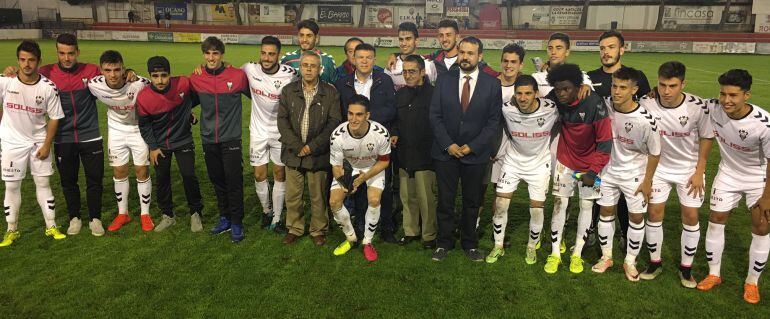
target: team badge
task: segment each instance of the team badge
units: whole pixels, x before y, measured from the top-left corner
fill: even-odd
[[[274,85],[276,89],[279,89],[281,85],[281,81],[276,80],[276,81],[273,82]]]
[[[629,122],[626,122],[625,125],[625,131],[629,134],[633,127],[633,124]]]
[[[746,139],[748,135],[748,132],[742,129],[738,131],[739,137],[740,137],[742,141]]]
[[[180,92],[179,94],[180,98],[184,98],[185,93],[184,92]]]
[[[687,123],[689,119],[688,117],[683,115],[684,116],[680,116],[679,119],[680,124],[684,127]]]
[[[81,79],[84,85],[87,85],[88,79],[89,78],[83,78]]]
[[[35,99],[37,104],[39,104],[43,103],[44,99],[42,96],[36,96],[36,98]]]
[[[227,82],[226,84],[228,88],[228,90],[231,90],[232,88],[233,83],[231,82]]]
[[[129,92],[127,95],[129,100],[133,100],[135,95],[134,92]]]
[[[537,121],[538,126],[542,127],[545,123],[545,119],[543,118],[538,118]]]
[[[373,151],[374,147],[374,144],[372,143],[367,143],[366,146],[367,148],[370,152]]]
[[[585,113],[583,112],[579,112],[581,113],[578,113],[581,119],[581,120],[585,120]]]

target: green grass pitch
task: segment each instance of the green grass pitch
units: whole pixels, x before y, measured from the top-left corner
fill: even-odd
[[[333,223],[329,243],[318,249],[305,237],[293,246],[283,247],[277,234],[257,229],[259,205],[244,151],[245,222],[246,240],[236,246],[226,237],[191,233],[180,178],[175,178],[173,188],[179,224],[163,234],[141,232],[137,218],[119,232],[96,238],[85,228],[80,234],[57,242],[43,236],[43,222],[34,194],[34,186],[29,176],[24,182],[20,226],[22,236],[13,246],[0,250],[0,315],[5,318],[213,318],[289,317],[296,318],[384,317],[425,318],[452,317],[722,317],[761,318],[770,316],[770,289],[767,284],[760,288],[766,299],[756,307],[742,301],[742,284],[747,271],[750,224],[745,206],[735,210],[726,230],[727,244],[723,259],[723,285],[709,293],[681,288],[675,272],[679,257],[680,220],[676,196],[670,198],[665,226],[664,274],[653,282],[629,283],[618,264],[608,274],[571,274],[564,264],[556,275],[546,275],[542,269],[549,245],[540,250],[536,266],[523,263],[529,218],[525,193],[519,190],[511,205],[508,230],[514,244],[497,264],[471,263],[460,251],[453,251],[442,264],[430,261],[430,252],[414,244],[405,248],[375,241],[381,257],[376,263],[367,263],[358,249],[342,257],[333,257],[332,248],[344,238]],[[731,68],[746,68],[754,75],[752,103],[770,106],[770,61],[766,56],[629,53],[623,59],[624,64],[642,69],[653,83],[658,65],[667,60],[680,60],[688,66],[686,91],[708,98],[718,96],[717,75]],[[96,63],[101,52],[110,48],[121,51],[128,66],[146,75],[146,58],[163,54],[172,61],[172,73],[187,75],[203,58],[198,44],[181,44],[82,41],[80,61]],[[204,224],[207,231],[215,222],[215,199],[202,160],[198,128],[194,128],[198,154],[197,170],[206,206]],[[236,66],[259,57],[258,46],[228,45],[225,59]],[[701,242],[692,273],[700,280],[708,273],[702,245],[707,225],[708,202],[701,211]],[[106,227],[116,213],[109,166],[105,165],[104,222]],[[599,66],[597,52],[573,52],[569,60],[589,70]],[[479,245],[487,252],[490,248],[490,206],[493,194],[488,192],[481,224],[487,229]],[[57,174],[51,180],[57,201],[59,225],[66,229],[68,221]],[[0,66],[15,65],[14,51],[18,41],[0,41]],[[56,62],[53,41],[42,41],[44,63]],[[716,146],[710,157],[707,173],[708,186],[715,175],[719,156]],[[244,97],[244,150],[248,145],[249,101]],[[499,68],[500,51],[487,50],[484,57],[494,68]],[[575,211],[564,235],[568,245],[574,242]],[[334,56],[339,64],[345,58],[341,47],[323,48]],[[131,212],[138,212],[135,187],[132,180]],[[589,264],[597,261],[599,252],[593,251],[584,256]],[[101,129],[106,139],[105,110],[100,108]],[[546,207],[546,229],[550,226],[551,199]],[[649,254],[644,249],[639,262],[643,270]],[[392,48],[379,50],[379,62],[383,61]],[[542,52],[529,52],[526,60],[533,56],[545,56]],[[153,216],[158,220],[160,214],[153,203]],[[525,73],[533,72],[532,64],[526,64]],[[618,251],[616,261],[623,259]]]

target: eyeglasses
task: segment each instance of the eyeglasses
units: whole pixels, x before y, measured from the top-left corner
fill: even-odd
[[[401,72],[404,74],[409,75],[414,75],[419,74],[420,70],[416,69],[405,69]]]

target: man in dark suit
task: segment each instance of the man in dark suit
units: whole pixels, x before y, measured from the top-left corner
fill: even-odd
[[[479,208],[483,203],[483,180],[491,156],[495,150],[492,142],[500,127],[502,100],[501,83],[496,78],[479,70],[479,62],[482,58],[483,46],[479,39],[474,37],[466,37],[459,44],[459,62],[460,70],[451,70],[440,75],[437,80],[430,107],[430,122],[432,126],[434,138],[431,149],[438,185],[438,207],[437,211],[438,229],[437,247],[431,256],[434,261],[441,261],[454,246],[453,232],[455,228],[454,215],[454,204],[459,181],[462,186],[462,211],[459,226],[461,233],[461,247],[471,261],[483,261],[484,253],[478,250],[478,239],[475,229]]]

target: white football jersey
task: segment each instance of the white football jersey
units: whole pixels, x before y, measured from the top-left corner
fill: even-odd
[[[707,101],[688,93],[684,93],[685,97],[682,103],[677,107],[669,108],[661,106],[658,100],[647,97],[640,99],[639,104],[652,113],[658,125],[658,131],[661,136],[661,155],[659,164],[656,171],[667,174],[691,174],[697,165],[699,149],[699,139],[704,138],[714,138],[713,128],[708,116],[709,112]]]
[[[550,93],[553,88],[548,82],[547,79],[548,72],[540,71],[541,72],[536,72],[532,74],[538,84],[538,91],[540,96],[545,97]],[[591,86],[591,90],[593,90],[593,86],[589,76],[583,71],[583,84]]]
[[[24,84],[17,78],[0,77],[0,96],[2,100],[3,113],[0,123],[0,137],[4,143],[21,144],[31,144],[45,141],[46,135],[47,117],[51,119],[60,119],[64,117],[57,88],[53,82],[41,75],[40,79],[34,84]]]
[[[608,100],[608,114],[611,121],[613,137],[612,149],[609,162],[604,168],[600,176],[604,180],[620,183],[630,180],[631,178],[643,176],[646,171],[647,159],[648,155],[661,155],[661,140],[656,121],[651,113],[639,104],[636,109],[628,113],[619,112],[612,107],[612,102]]]
[[[558,111],[553,101],[543,98],[538,98],[539,107],[533,113],[522,113],[519,108],[510,101],[504,103],[502,109],[503,116],[505,120],[507,132],[511,135],[504,159],[504,165],[514,167],[517,172],[526,173],[534,171],[551,162],[550,144],[552,135],[551,131],[554,125],[558,120]]]
[[[277,116],[280,97],[283,87],[294,81],[298,78],[297,71],[292,67],[285,65],[280,65],[276,74],[266,74],[259,63],[251,62],[242,65],[242,70],[246,73],[249,83],[251,95],[251,119],[249,128],[252,138],[270,138],[277,139],[281,137],[277,127]]]
[[[728,178],[716,178],[713,187],[727,191],[737,189],[741,184],[745,190],[745,185],[758,184],[763,185],[766,177],[766,171],[767,159],[770,154],[770,113],[755,105],[751,105],[752,111],[746,116],[737,120],[729,118],[718,101],[712,101],[713,105],[710,109],[710,119],[713,125],[716,139],[719,145],[721,159],[719,164],[718,175],[727,174]]]
[[[88,83],[89,91],[108,107],[107,116],[109,129],[124,132],[139,132],[138,123],[137,111],[135,106],[136,98],[141,90],[151,82],[147,79],[140,76],[138,81],[124,83],[126,84],[120,89],[113,89],[108,86],[103,75],[101,75],[91,79]]]
[[[509,86],[502,86],[502,100],[504,103],[509,102],[511,101],[515,94],[515,88],[514,84]]]
[[[355,138],[349,132],[347,121],[339,125],[332,133],[330,139],[330,163],[334,166],[343,166],[343,160],[347,160],[355,170],[365,170],[371,168],[378,160],[379,156],[389,155],[391,151],[389,134],[384,126],[376,122],[369,120],[369,131],[362,138]]]
[[[390,76],[394,84],[394,87],[396,91],[407,85],[403,76],[403,61],[399,55],[396,60],[393,70],[385,69],[385,73]],[[426,75],[431,83],[434,83],[437,77],[437,73],[435,65],[432,60],[424,59],[425,65],[425,71]]]

